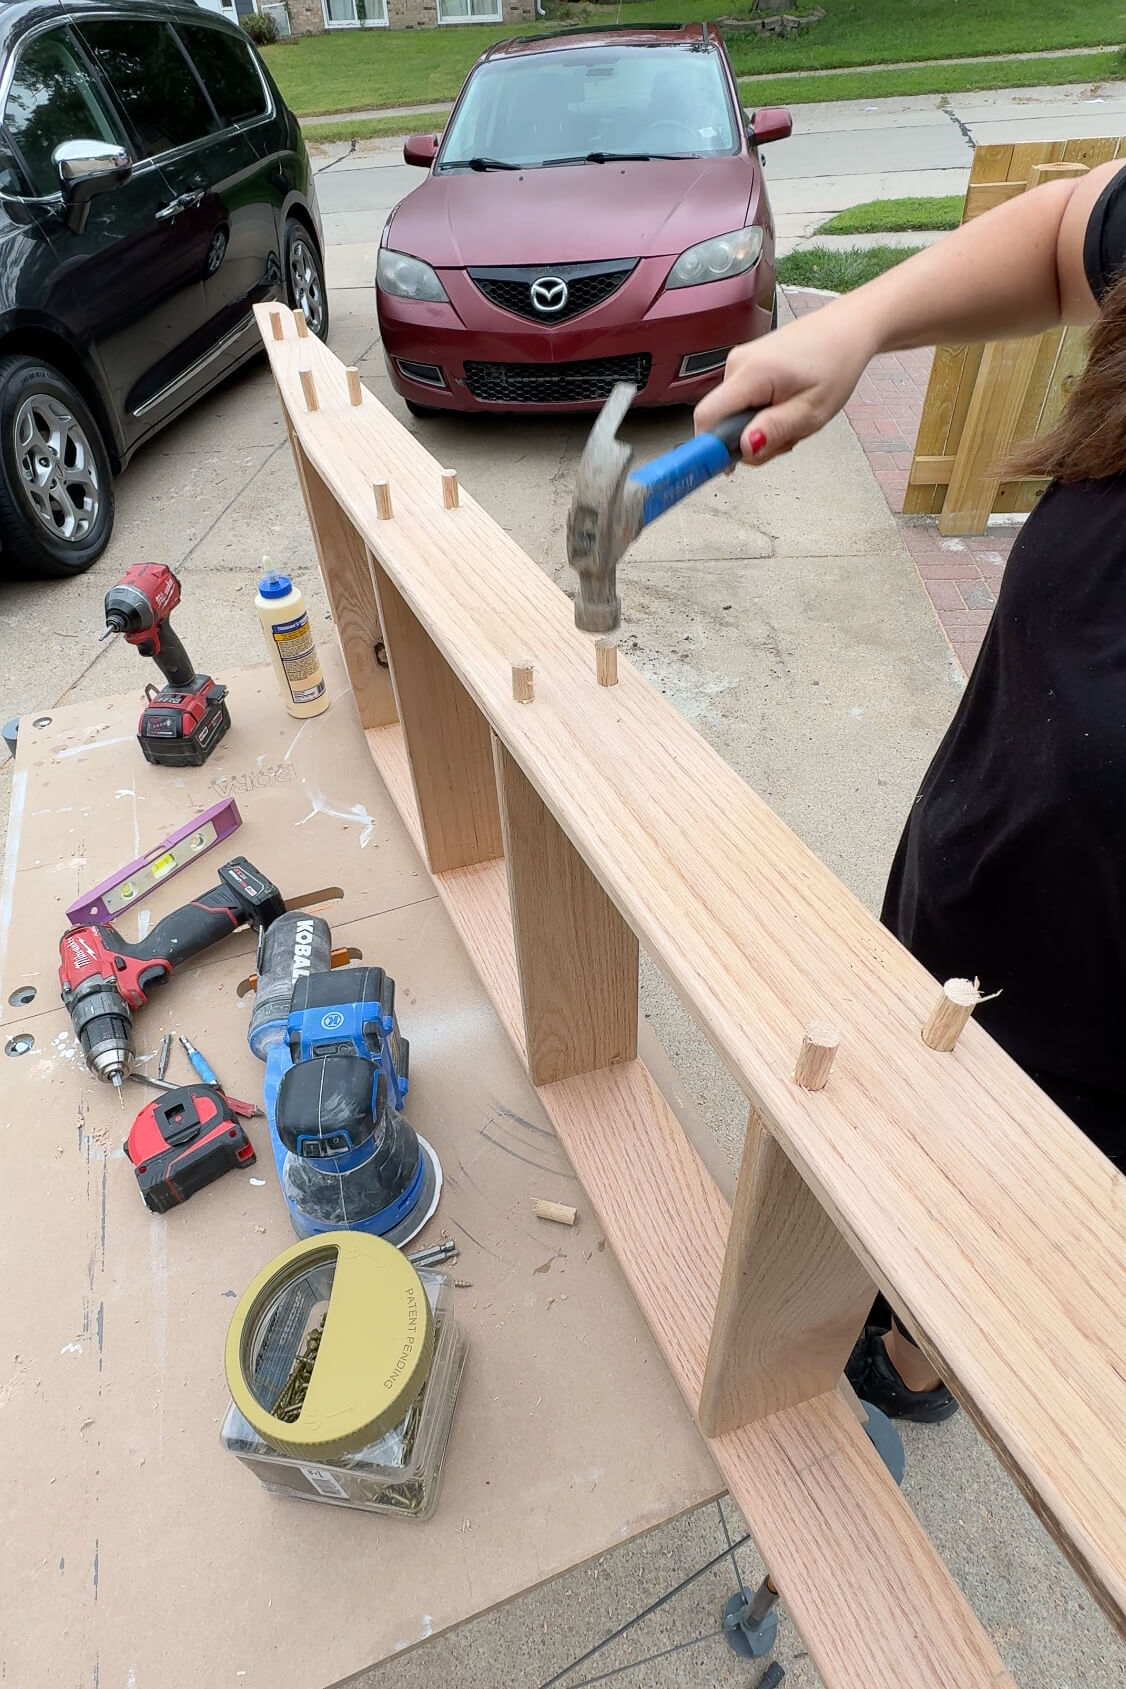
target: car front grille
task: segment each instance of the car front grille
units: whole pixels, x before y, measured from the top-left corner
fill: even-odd
[[[533,321],[549,324],[570,320],[608,299],[621,287],[636,266],[636,260],[623,260],[610,264],[568,264],[559,266],[512,269],[470,269],[469,274],[480,292],[501,309]],[[545,311],[535,305],[532,285],[543,279],[562,280],[567,288],[567,300],[561,309]]]
[[[606,399],[617,382],[630,382],[640,391],[646,386],[651,370],[651,354],[644,353],[597,359],[551,364],[496,363],[466,360],[464,367],[466,382],[473,397],[483,403],[558,405],[581,402],[600,402]]]

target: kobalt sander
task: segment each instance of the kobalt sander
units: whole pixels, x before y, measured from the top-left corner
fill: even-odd
[[[401,1114],[408,1087],[409,1044],[400,1034],[394,1008],[395,982],[378,967],[330,969],[331,933],[323,918],[292,912],[273,924],[260,940],[256,1007],[249,1033],[250,1048],[266,1062],[264,1096],[276,1163],[295,1232],[302,1238],[340,1229],[361,1230],[400,1246],[414,1236],[433,1212],[441,1189],[441,1168],[431,1147]]]
[[[619,626],[621,611],[616,584],[616,566],[626,549],[648,525],[699,486],[730,468],[738,460],[740,437],[758,411],[744,411],[725,419],[713,433],[701,434],[637,468],[632,468],[633,450],[616,435],[638,391],[626,382],[614,387],[594,425],[579,464],[567,526],[568,561],[579,574],[579,588],[575,603],[575,625],[585,631],[607,633]]]

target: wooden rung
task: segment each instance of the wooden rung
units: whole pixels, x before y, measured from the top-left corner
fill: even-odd
[[[450,509],[457,508],[459,504],[459,493],[457,473],[451,470],[443,470],[441,478],[442,482],[443,504],[445,508]]]
[[[530,703],[534,701],[534,669],[530,659],[512,665],[512,695],[515,702],[522,703]]]
[[[983,999],[976,982],[960,978],[953,978],[945,982],[941,993],[922,1030],[922,1040],[929,1048],[941,1052],[953,1051],[964,1028],[977,1006]]]
[[[358,370],[352,366],[345,371],[349,401],[352,406],[360,406],[363,401],[363,390]]]
[[[390,486],[386,481],[378,481],[373,483],[373,492],[376,506],[377,516],[380,520],[390,520],[393,516],[393,510]]]
[[[618,650],[616,641],[611,638],[602,637],[595,642],[597,679],[600,686],[607,687],[616,685],[618,680],[618,668],[617,664]]]
[[[298,338],[308,338],[308,326],[303,311],[299,308],[294,310],[293,315]]]
[[[827,1081],[840,1040],[840,1034],[830,1023],[823,1021],[810,1022],[804,1036],[794,1075],[795,1082],[806,1089],[815,1091],[823,1088]]]
[[[577,1208],[545,1199],[534,1199],[534,1211],[537,1218],[571,1227],[577,1223]]]
[[[275,310],[270,312],[270,318],[271,330],[273,339],[279,341],[284,339],[284,330],[280,311]]]
[[[319,405],[317,392],[313,375],[310,369],[300,369],[299,374],[301,386],[307,410],[313,412],[318,411]]]

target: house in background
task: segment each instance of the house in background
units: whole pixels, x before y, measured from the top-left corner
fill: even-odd
[[[257,10],[274,17],[285,34],[284,20],[278,14],[287,11],[290,31],[294,34],[361,28],[410,28],[468,23],[523,23],[535,21],[537,0],[287,0],[284,6],[277,0],[200,0],[199,4],[233,18]]]

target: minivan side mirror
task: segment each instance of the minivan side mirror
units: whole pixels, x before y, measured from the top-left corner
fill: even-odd
[[[774,141],[789,138],[792,133],[792,115],[786,107],[775,106],[761,108],[752,113],[747,113],[747,138],[755,145],[762,145]]]
[[[86,223],[91,199],[98,195],[118,188],[129,180],[133,166],[128,153],[110,141],[77,139],[61,143],[52,153],[52,159],[58,174],[65,205],[67,226],[74,232],[81,233]]]
[[[440,139],[437,134],[417,134],[406,137],[403,152],[405,162],[409,165],[427,168],[431,166],[438,151]]]

